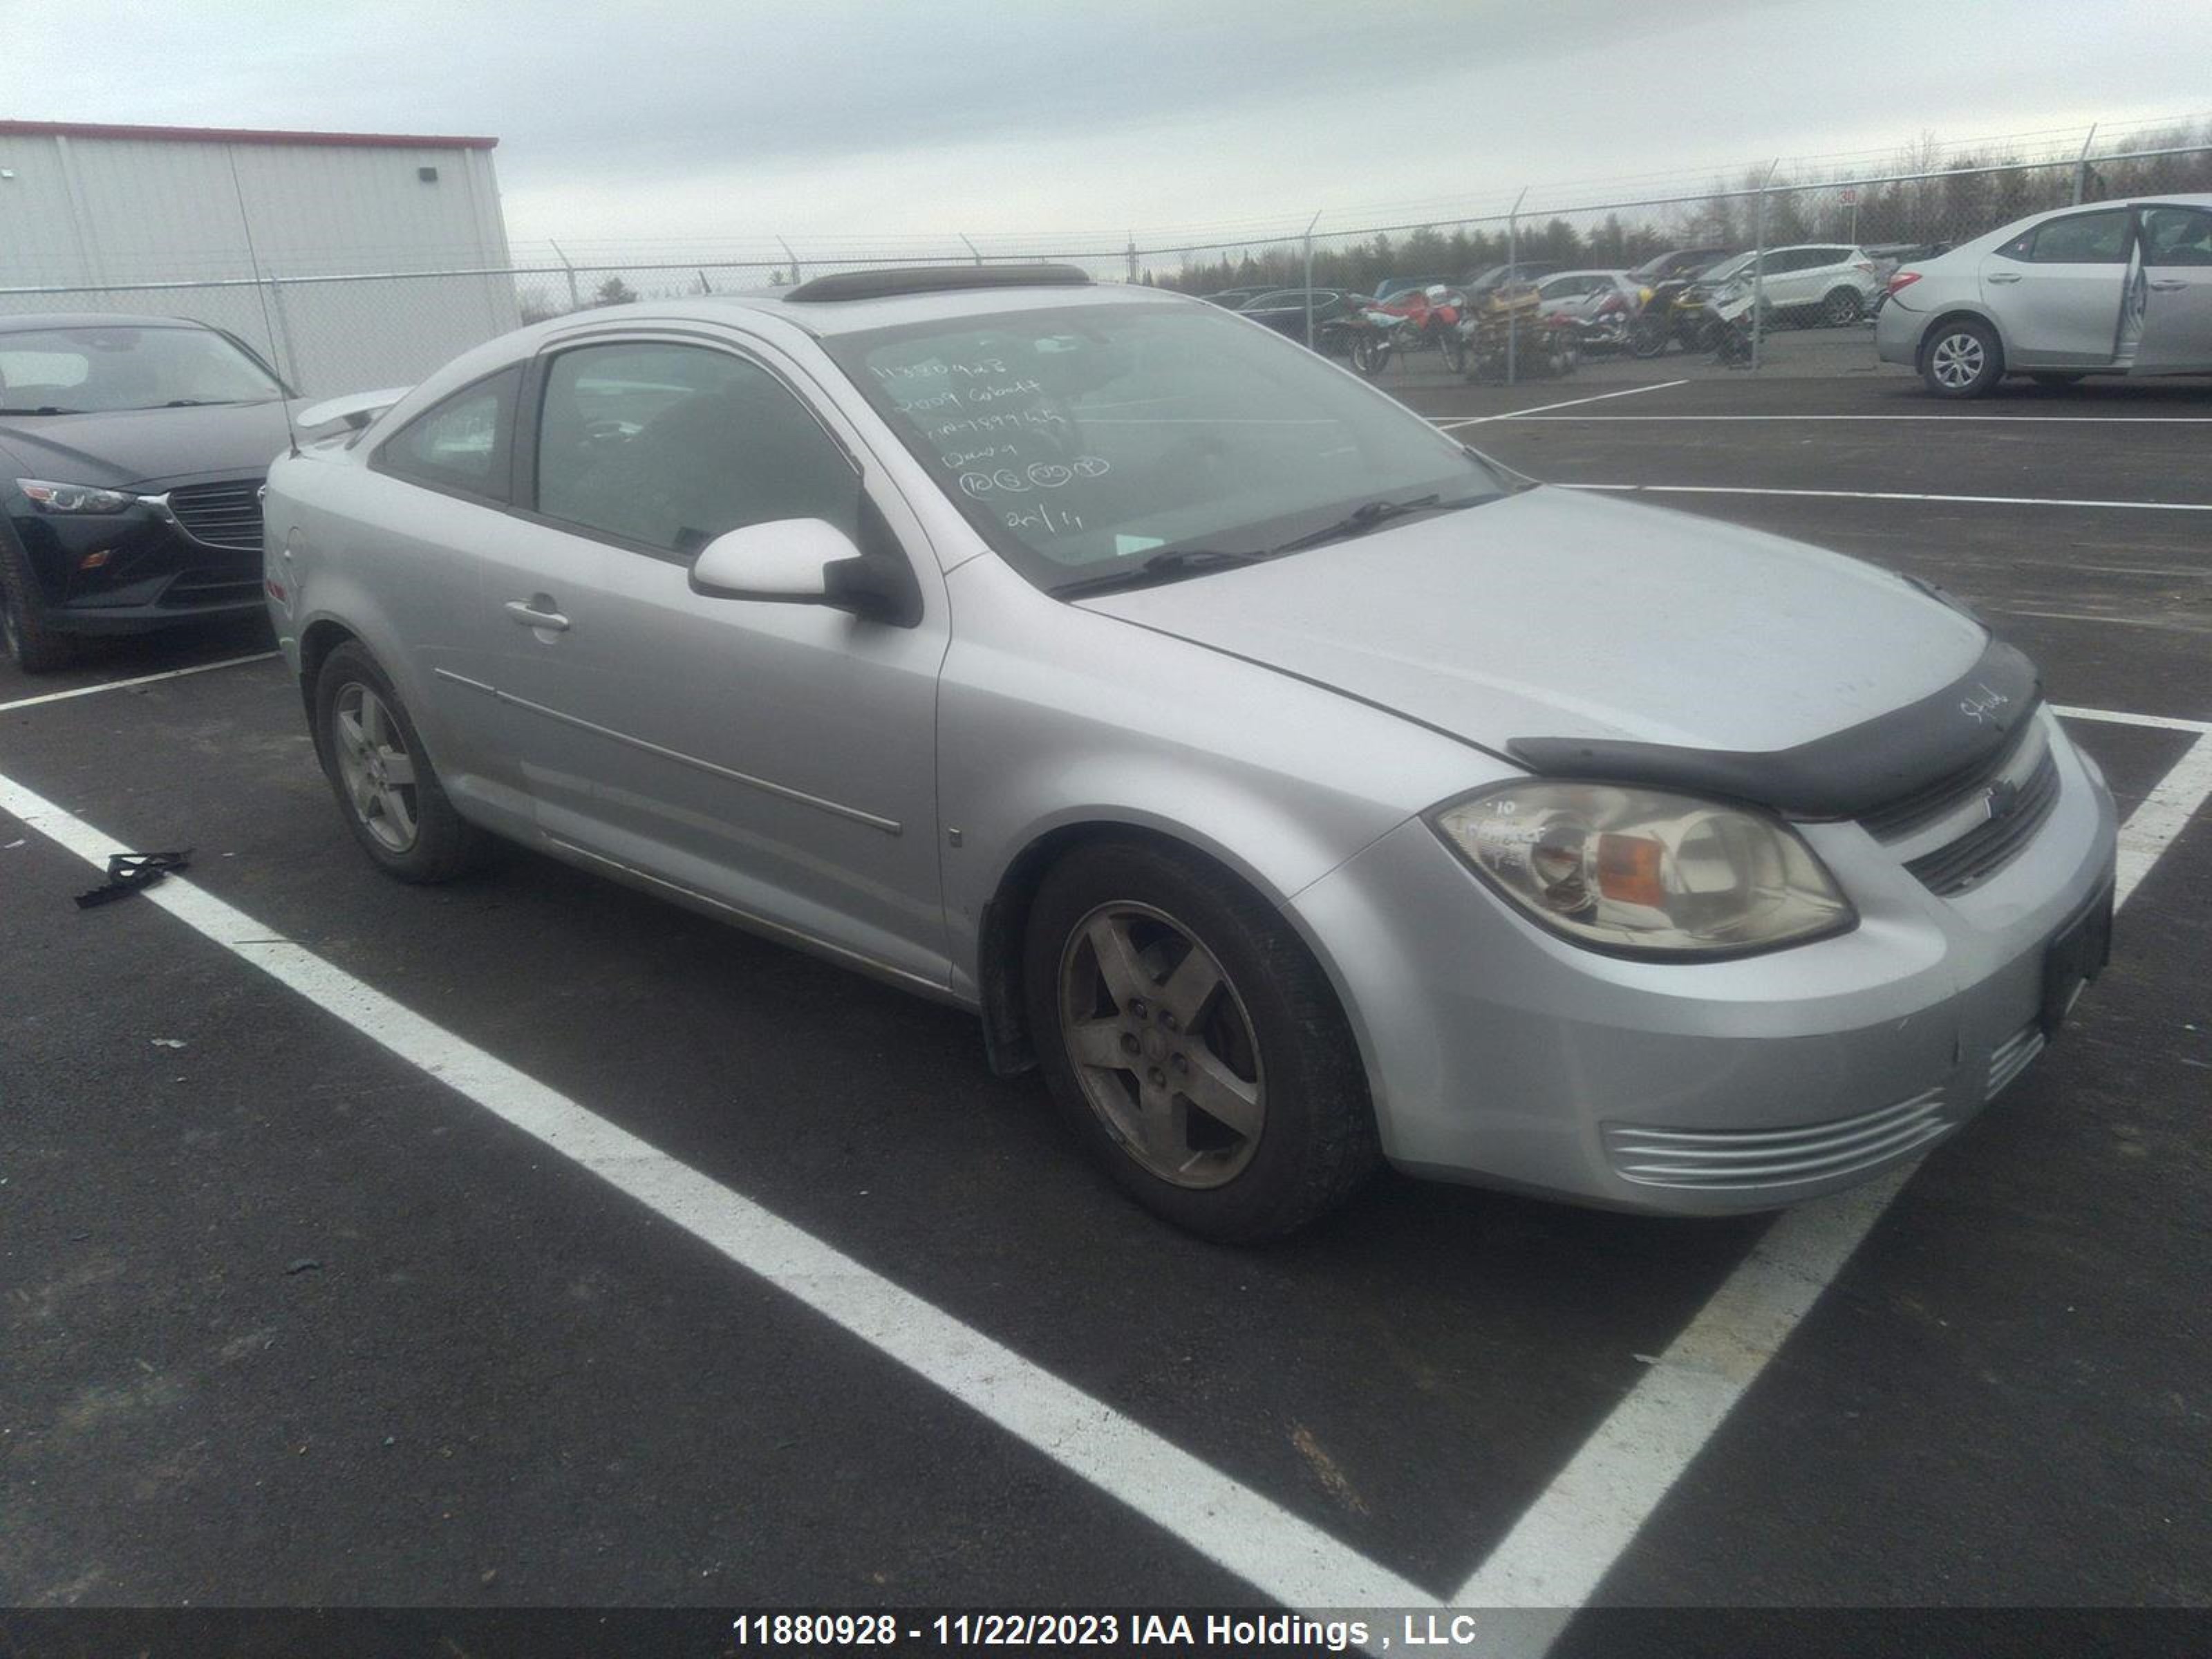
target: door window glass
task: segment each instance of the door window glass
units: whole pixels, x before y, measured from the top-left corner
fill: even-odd
[[[2150,267],[2212,266],[2212,213],[2187,208],[2155,207],[2143,212],[2143,264]]]
[[[375,468],[431,487],[496,501],[507,499],[514,407],[521,371],[518,367],[464,388],[417,416],[379,447],[373,464]]]
[[[2125,208],[2071,216],[2051,221],[2032,229],[1999,251],[2008,257],[2035,263],[2120,264],[2126,258],[2130,216]]]
[[[822,519],[852,535],[857,532],[860,492],[854,468],[805,406],[768,371],[745,358],[707,348],[656,343],[623,343],[577,348],[554,357],[545,377],[537,453],[537,511],[548,517],[663,551],[690,556],[720,534],[747,525],[801,518]]]

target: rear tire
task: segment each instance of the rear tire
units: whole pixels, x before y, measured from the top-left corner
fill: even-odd
[[[1638,359],[1654,359],[1664,354],[1671,339],[1672,331],[1663,318],[1638,316],[1632,325],[1628,338],[1629,351]]]
[[[1845,326],[1857,322],[1864,313],[1864,301],[1858,291],[1850,288],[1840,288],[1832,291],[1826,297],[1821,308],[1821,319],[1829,326]]]
[[[1363,1067],[1343,1012],[1317,962],[1270,903],[1218,866],[1179,848],[1138,841],[1092,842],[1071,853],[1045,877],[1029,915],[1023,963],[1029,1026],[1056,1104],[1086,1151],[1139,1204],[1183,1229],[1217,1241],[1248,1243],[1288,1234],[1341,1204],[1379,1164],[1380,1151]]]
[[[65,666],[76,655],[75,642],[66,635],[56,632],[46,624],[42,597],[27,558],[6,528],[0,526],[0,650],[26,675],[45,674]]]
[[[414,884],[452,880],[481,864],[494,844],[487,833],[459,817],[442,788],[421,738],[389,679],[366,647],[350,641],[332,650],[316,677],[313,734],[316,748],[349,830],[373,861],[389,876]]]
[[[1984,396],[1994,389],[2004,374],[2002,347],[1993,330],[1986,324],[1973,319],[1960,319],[1944,325],[1929,334],[1922,351],[1922,376],[1929,392],[1941,398],[1961,399]]]
[[[1364,336],[1353,341],[1350,351],[1350,362],[1355,372],[1370,380],[1379,377],[1387,365],[1390,353],[1389,344],[1371,336]]]

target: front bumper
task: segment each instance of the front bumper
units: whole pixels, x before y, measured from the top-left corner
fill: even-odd
[[[226,545],[197,537],[169,507],[167,495],[114,514],[58,514],[38,512],[18,495],[7,502],[7,527],[23,550],[40,591],[36,598],[47,628],[64,634],[112,635],[142,633],[190,622],[245,616],[263,608],[262,557],[258,522],[225,530]],[[220,484],[258,488],[257,477],[215,481]]]
[[[1365,1056],[1386,1152],[1413,1173],[1544,1193],[1616,1208],[1707,1215],[1771,1208],[1856,1184],[1914,1156],[1967,1122],[2040,1051],[2045,945],[2112,882],[2116,820],[2108,791],[2045,713],[2061,775],[2058,801],[2027,848],[1979,887],[1938,898],[1857,823],[1806,824],[1802,831],[1859,908],[1860,926],[1837,938],[1735,961],[1682,964],[1620,960],[1578,949],[1507,910],[1418,819],[1404,824],[1295,898],[1296,913],[1336,977]]]

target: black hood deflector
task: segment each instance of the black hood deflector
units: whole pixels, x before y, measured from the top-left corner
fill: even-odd
[[[1761,752],[1732,752],[1628,741],[1552,738],[1516,738],[1506,744],[1509,755],[1539,775],[1645,786],[1747,801],[1802,820],[1854,818],[1990,761],[2008,746],[2041,699],[2040,678],[2032,662],[2018,649],[1993,638],[1975,665],[1954,683],[1913,703],[1791,749]]]

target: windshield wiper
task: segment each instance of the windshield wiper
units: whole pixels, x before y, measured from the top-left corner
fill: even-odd
[[[76,414],[83,411],[52,405],[36,407],[9,407],[0,408],[0,416],[56,416]]]
[[[1255,562],[1272,556],[1267,551],[1241,551],[1206,549],[1171,549],[1155,553],[1136,564],[1054,586],[1051,591],[1057,597],[1068,598],[1152,586],[1206,572]]]
[[[1437,492],[1399,501],[1373,501],[1363,503],[1341,520],[1331,525],[1281,544],[1269,550],[1270,556],[1298,551],[1332,541],[1357,536],[1397,519],[1419,513],[1451,511],[1476,505],[1496,497],[1486,495],[1444,501]]]

